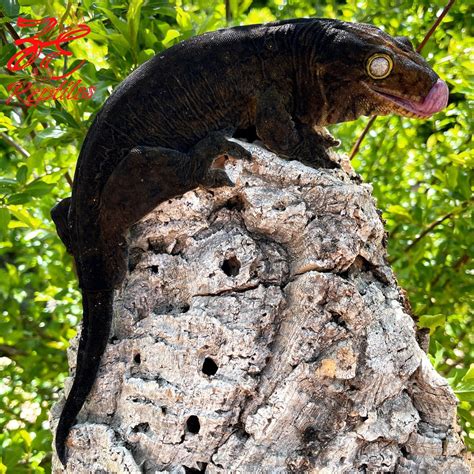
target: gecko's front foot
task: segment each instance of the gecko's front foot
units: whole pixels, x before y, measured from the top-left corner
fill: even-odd
[[[338,163],[333,160],[329,151],[331,147],[340,145],[340,141],[336,139],[323,127],[315,127],[313,128],[305,127],[299,130],[301,141],[292,151],[290,158],[297,160],[308,166],[316,168],[324,168],[329,169],[339,167]]]
[[[234,182],[232,181],[224,170],[220,169],[216,169],[210,168],[202,180],[201,185],[206,188],[216,188],[226,186],[232,187],[235,186]]]
[[[227,159],[247,160],[251,160],[252,156],[250,152],[236,142],[228,139],[225,132],[213,132],[194,146],[190,154],[191,159],[197,169],[197,175],[201,174],[198,181],[200,185],[208,188],[212,188],[226,186],[234,186],[234,184],[227,175],[224,170],[224,165]]]

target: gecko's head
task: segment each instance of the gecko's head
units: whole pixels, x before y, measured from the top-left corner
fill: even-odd
[[[426,118],[446,107],[448,100],[448,87],[431,68],[421,55],[416,52],[408,37],[392,37],[372,25],[335,22],[328,32],[330,39],[328,47],[324,53],[324,74],[319,76],[323,79],[322,90],[329,105],[325,120],[328,124],[342,121],[353,120],[362,115],[385,115],[393,113],[403,116],[419,118]]]

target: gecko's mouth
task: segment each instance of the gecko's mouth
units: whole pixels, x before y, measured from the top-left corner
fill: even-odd
[[[385,100],[389,100],[395,107],[395,111],[403,115],[421,118],[426,118],[440,111],[445,108],[448,102],[449,94],[449,90],[445,82],[440,79],[438,79],[431,89],[426,97],[421,101],[417,101],[399,97],[374,89],[376,93],[384,97]]]

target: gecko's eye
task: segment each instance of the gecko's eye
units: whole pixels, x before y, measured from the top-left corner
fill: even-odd
[[[382,79],[387,77],[390,73],[393,67],[393,61],[391,57],[386,54],[378,53],[371,56],[368,60],[366,69],[369,76],[374,79]]]

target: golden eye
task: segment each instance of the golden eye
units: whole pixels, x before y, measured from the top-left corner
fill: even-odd
[[[378,53],[370,57],[367,62],[367,67],[366,69],[369,76],[374,79],[381,79],[385,78],[389,75],[392,70],[393,66],[393,60],[389,55],[385,54]]]

